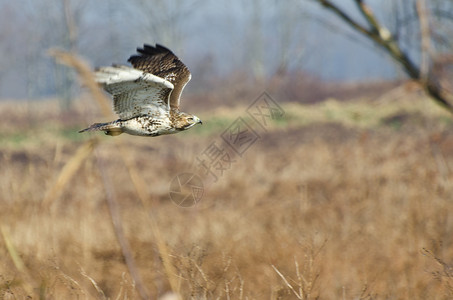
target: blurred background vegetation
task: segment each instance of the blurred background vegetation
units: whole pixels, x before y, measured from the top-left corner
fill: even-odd
[[[364,82],[372,80],[392,80],[405,78],[404,70],[393,62],[388,52],[335,14],[329,5],[334,5],[370,33],[389,34],[404,53],[426,73],[445,74],[451,61],[451,1],[444,0],[422,1],[355,1],[338,1],[334,2],[319,0],[288,0],[283,3],[273,0],[235,1],[208,1],[200,0],[178,1],[157,1],[134,0],[130,1],[44,0],[33,1],[21,0],[16,2],[0,1],[1,24],[0,29],[1,52],[0,65],[0,98],[35,99],[58,96],[67,105],[78,93],[74,84],[74,74],[67,68],[57,64],[48,54],[49,48],[58,48],[79,53],[94,66],[125,62],[126,58],[142,43],[160,43],[169,47],[183,58],[195,75],[189,91],[212,89],[213,82],[227,78],[236,77],[260,82],[260,88],[268,87],[269,80],[286,75],[285,81],[293,80],[292,86],[305,80],[320,81]],[[359,3],[365,3],[379,22],[380,28],[373,28],[361,11]],[[292,96],[291,100],[314,102],[316,97],[302,93]],[[423,30],[427,31],[428,40],[422,45]]]

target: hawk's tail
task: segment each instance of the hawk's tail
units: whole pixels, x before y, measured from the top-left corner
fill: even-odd
[[[115,136],[119,135],[124,132],[122,128],[121,129],[121,124],[117,121],[112,121],[114,122],[104,123],[96,123],[85,129],[79,131],[79,133],[94,131],[104,131],[106,135]]]

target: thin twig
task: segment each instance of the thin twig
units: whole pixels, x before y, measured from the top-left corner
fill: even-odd
[[[101,288],[98,285],[94,279],[87,274],[86,273],[82,267],[80,271],[80,272],[82,276],[83,276],[89,280],[92,284],[98,293],[102,298],[102,299],[106,300],[108,298],[105,295],[105,294]]]
[[[299,294],[302,295],[303,295],[303,282],[305,282],[305,280],[301,274],[300,271],[298,263],[295,256],[294,260],[295,260],[296,275],[298,280],[299,290]]]
[[[129,158],[130,156],[120,138],[115,139],[116,146],[125,165],[139,199],[144,209],[148,215],[147,221],[155,239],[163,264],[167,278],[173,291],[179,294],[179,289],[177,273],[172,263],[170,253],[164,240],[161,234],[156,221],[150,213],[152,211],[150,205],[148,204],[147,185],[139,174],[135,166]],[[85,62],[74,54],[58,50],[51,50],[50,54],[56,58],[59,62],[74,68],[77,71],[82,82],[89,90],[93,97],[99,105],[104,116],[109,117],[113,116],[109,99],[103,94],[95,80],[91,70]],[[133,276],[134,280],[138,282],[141,280]],[[134,274],[138,277],[138,272]]]
[[[286,279],[282,273],[273,265],[271,265],[272,267],[275,271],[282,279],[286,285],[287,285],[297,298],[302,300],[303,299],[301,295],[298,294],[292,286]]]
[[[129,271],[132,277],[135,281],[137,289],[142,299],[149,299],[149,295],[142,280],[140,276],[132,254],[132,250],[130,245],[128,241],[125,236],[123,228],[120,214],[119,209],[113,187],[106,171],[105,172],[106,168],[103,161],[98,152],[96,149],[96,159],[101,175],[103,182],[106,195],[106,199],[108,206],[115,234],[121,249],[124,258]]]
[[[416,7],[419,19],[421,36],[420,44],[421,52],[420,73],[420,77],[423,82],[427,81],[429,75],[430,61],[430,52],[431,48],[430,37],[429,18],[425,0],[417,0],[416,3]]]
[[[91,139],[80,146],[72,157],[69,159],[60,172],[57,178],[51,188],[47,191],[46,195],[41,203],[41,208],[47,208],[60,196],[75,174],[87,157],[91,154],[93,149],[97,142],[97,139]]]
[[[73,284],[67,288],[72,290],[74,289],[73,285],[77,287],[81,293],[85,296],[85,299],[88,299],[88,296],[78,282],[73,278],[66,274],[58,267],[56,267],[56,271],[57,269],[60,273],[60,277],[61,276],[71,284]],[[66,282],[63,281],[63,283],[66,287],[67,286]]]
[[[33,295],[33,286],[35,285],[32,279],[27,272],[27,269],[23,261],[19,255],[14,245],[11,240],[10,236],[8,232],[2,224],[0,227],[0,232],[7,249],[8,253],[12,260],[14,265],[21,275],[23,279],[23,287],[29,296]]]

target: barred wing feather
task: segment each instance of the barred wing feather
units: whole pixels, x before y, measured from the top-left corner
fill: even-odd
[[[114,104],[114,109],[120,118],[124,120],[143,115],[152,115],[160,110],[168,111],[170,106],[169,101],[170,96],[174,87],[172,83],[164,79],[149,73],[125,66],[114,66],[110,67],[104,67],[97,70],[95,74],[97,82],[103,85],[104,89],[113,96]]]
[[[170,96],[169,104],[171,108],[179,109],[181,94],[184,88],[191,78],[191,73],[187,67],[172,51],[162,45],[156,44],[156,47],[145,44],[143,48],[136,48],[139,54],[131,56],[128,61],[132,64],[134,68],[144,72],[153,74],[166,80],[174,85],[174,90]]]

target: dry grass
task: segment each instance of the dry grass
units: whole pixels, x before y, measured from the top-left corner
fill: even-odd
[[[141,280],[152,300],[161,297],[178,298],[170,292],[179,290],[182,299],[448,299],[453,298],[453,181],[453,124],[447,115],[413,93],[394,105],[390,94],[388,100],[370,103],[363,100],[339,104],[333,101],[311,106],[285,105],[287,120],[274,124],[217,183],[206,188],[202,201],[195,208],[179,208],[168,198],[169,181],[182,170],[191,170],[196,156],[218,137],[226,126],[246,109],[241,107],[200,112],[205,126],[178,135],[146,139],[128,136],[118,136],[130,158],[129,162],[145,183],[145,204],[141,201],[126,165],[113,138],[100,136],[94,152],[89,151],[88,136],[72,133],[89,123],[102,120],[87,112],[97,109],[89,98],[81,99],[70,114],[62,116],[55,102],[0,104],[0,169],[0,299],[21,299],[27,297],[53,299],[136,299],[140,297],[116,236],[107,200],[105,173],[111,185],[109,192],[118,200],[120,220]],[[163,251],[151,225],[156,227],[167,250]],[[164,266],[165,261],[171,262],[171,269]]]

